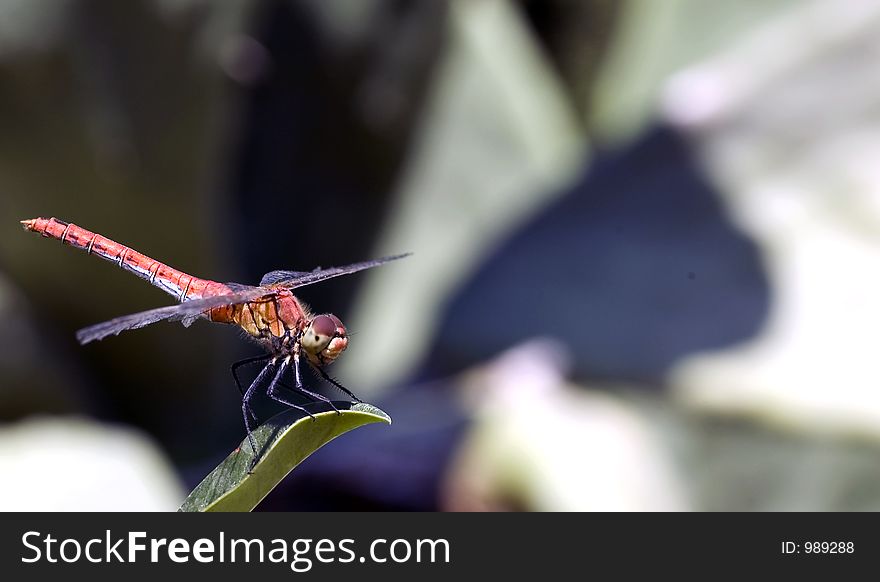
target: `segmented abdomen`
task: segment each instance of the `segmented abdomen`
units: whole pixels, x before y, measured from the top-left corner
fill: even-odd
[[[173,296],[179,301],[183,301],[229,293],[230,289],[224,284],[195,277],[173,268],[112,240],[73,224],[52,218],[40,218],[20,221],[26,230],[38,233],[45,237],[59,239],[62,243],[84,250],[89,254],[94,254],[106,260],[114,262],[120,267],[136,275]]]

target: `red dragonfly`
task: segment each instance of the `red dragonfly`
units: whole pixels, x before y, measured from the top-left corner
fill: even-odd
[[[360,401],[353,393],[331,377],[325,370],[348,346],[346,326],[333,314],[313,315],[305,304],[292,295],[293,289],[378,266],[409,255],[403,254],[342,266],[303,272],[278,270],[267,273],[256,287],[234,283],[221,283],[195,277],[173,268],[103,236],[55,218],[37,218],[20,221],[24,228],[113,262],[175,297],[180,304],[122,316],[78,331],[77,338],[83,344],[165,320],[180,321],[187,327],[198,319],[237,325],[267,351],[267,355],[242,361],[233,366],[233,376],[243,396],[242,412],[256,463],[258,453],[251,433],[256,416],[250,405],[258,387],[271,375],[267,391],[270,398],[313,416],[304,408],[286,399],[279,391],[282,376],[292,361],[297,390],[313,398],[327,402],[336,409],[330,400],[303,387],[300,372],[300,356],[304,357],[319,375],[355,400]],[[245,392],[236,373],[238,366],[264,360],[268,362]]]

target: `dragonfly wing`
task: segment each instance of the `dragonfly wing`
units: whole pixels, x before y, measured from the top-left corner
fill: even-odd
[[[309,285],[332,278],[353,273],[381,265],[410,255],[412,253],[406,253],[343,266],[324,269],[319,268],[309,272],[287,271],[273,271],[266,274],[261,281],[261,285],[267,285],[271,284],[283,286],[292,289]]]
[[[299,277],[309,275],[309,272],[290,271],[280,270],[276,270],[267,273],[263,276],[260,282],[260,286],[275,284],[282,281]]]
[[[123,331],[140,328],[163,320],[176,321],[183,321],[187,327],[207,311],[216,307],[243,303],[271,293],[271,290],[258,287],[238,288],[242,289],[233,293],[192,300],[179,304],[126,315],[79,330],[76,335],[79,342],[83,344],[102,339],[111,335],[117,335]]]

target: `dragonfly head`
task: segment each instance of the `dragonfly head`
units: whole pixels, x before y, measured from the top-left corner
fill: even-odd
[[[346,328],[336,316],[329,314],[322,314],[312,318],[300,341],[303,350],[311,363],[320,366],[328,364],[335,360],[347,347],[348,341]]]

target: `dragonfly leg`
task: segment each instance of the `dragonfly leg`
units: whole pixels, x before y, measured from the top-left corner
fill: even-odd
[[[301,377],[299,355],[294,355],[295,374],[296,386],[297,390],[318,400],[329,404],[337,414],[341,414],[337,407],[333,403],[330,399],[320,394],[316,393],[304,388]]]
[[[339,389],[344,392],[354,400],[354,402],[359,403],[363,401],[356,396],[352,392],[330,376],[322,367],[317,366],[313,366],[318,372],[324,380],[330,383]]]
[[[231,367],[231,372],[237,387],[243,399],[245,395],[245,390],[241,383],[240,379],[238,376],[238,369],[245,365],[268,360],[273,356],[267,354],[259,356],[244,359],[234,363]],[[249,410],[253,417],[255,421],[256,418],[249,406]]]
[[[280,380],[289,363],[289,357],[283,361],[281,366],[269,386],[268,391],[269,397],[278,402],[290,407],[301,411],[305,413],[314,420],[316,420],[315,416],[305,408],[288,400],[281,395],[278,391]]]
[[[291,386],[283,381],[279,381],[277,389],[283,388],[285,391],[290,393],[310,396],[315,400],[326,402],[332,409],[338,413],[341,413],[335,405],[333,401],[319,394],[317,394],[305,389],[298,389]],[[277,390],[276,394],[280,396],[279,392]]]
[[[252,434],[254,428],[251,422],[251,417],[257,419],[250,406],[250,402],[258,387],[263,381],[271,370],[275,367],[276,359],[272,358],[265,366],[251,384],[243,396],[242,401],[242,412],[247,432],[247,436],[253,452],[253,456],[249,472],[251,472],[258,459],[258,453],[255,440]]]

